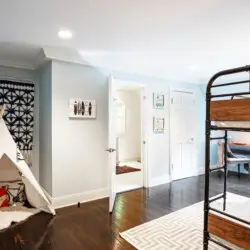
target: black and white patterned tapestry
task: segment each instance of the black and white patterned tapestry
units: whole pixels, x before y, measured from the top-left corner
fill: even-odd
[[[33,138],[34,114],[34,95],[35,89],[34,84],[25,83],[21,83],[7,80],[0,80],[0,107],[4,104],[8,105],[3,117],[8,128],[20,151],[31,152],[32,148]]]

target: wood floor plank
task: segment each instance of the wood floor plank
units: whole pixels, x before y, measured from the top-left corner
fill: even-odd
[[[105,250],[122,249],[127,250],[134,249],[130,244],[120,237],[120,233],[140,224],[144,223],[203,200],[204,194],[204,176],[198,176],[182,180],[147,189],[142,189],[120,194],[117,197],[113,213],[110,215],[108,211],[108,198],[82,204],[79,209],[77,205],[59,209],[56,216],[52,219],[50,215],[42,213],[26,221],[7,230],[0,231],[0,250],[18,250],[22,249],[27,250],[70,250],[68,249],[77,250]],[[245,175],[239,180],[236,175],[229,173],[228,182],[228,191],[234,193],[250,197],[250,189],[249,180]],[[216,173],[211,177],[210,186],[210,196],[216,195],[222,192],[223,188],[223,177],[221,180]]]

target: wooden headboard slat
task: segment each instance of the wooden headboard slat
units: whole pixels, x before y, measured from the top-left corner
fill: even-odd
[[[246,98],[248,99],[239,99],[227,100],[211,101],[210,111],[211,121],[250,121],[250,98]]]

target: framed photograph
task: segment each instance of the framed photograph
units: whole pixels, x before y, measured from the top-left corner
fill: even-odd
[[[165,129],[165,118],[161,117],[162,118],[156,117],[154,117],[153,120],[153,131],[156,132],[164,133]]]
[[[96,101],[94,100],[83,100],[79,98],[70,98],[69,103],[69,118],[82,119],[95,119],[96,117]]]
[[[156,109],[164,109],[165,105],[165,97],[163,93],[154,93],[153,96],[153,108]]]

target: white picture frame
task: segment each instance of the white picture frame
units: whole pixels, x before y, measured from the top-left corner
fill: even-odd
[[[153,108],[156,109],[164,109],[165,107],[165,95],[162,93],[153,93]]]
[[[153,120],[153,131],[156,133],[164,133],[165,131],[165,118],[163,117],[154,117]]]
[[[94,100],[84,100],[80,98],[70,98],[69,101],[69,118],[78,119],[96,119],[96,101]]]

